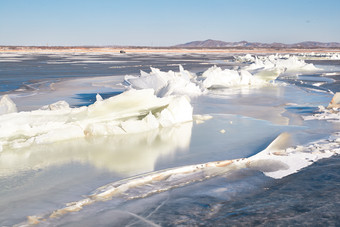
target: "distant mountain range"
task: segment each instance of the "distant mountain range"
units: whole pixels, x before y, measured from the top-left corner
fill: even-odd
[[[340,43],[334,42],[329,42],[325,43],[321,42],[309,41],[292,44],[276,43],[269,43],[249,42],[245,41],[235,42],[228,42],[216,40],[208,39],[209,40],[201,41],[197,41],[189,42],[184,44],[180,44],[173,47],[188,48],[340,48]]]

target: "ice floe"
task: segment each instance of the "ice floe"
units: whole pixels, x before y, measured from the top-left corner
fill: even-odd
[[[202,79],[203,77],[202,83],[204,87],[209,89],[224,88],[240,86],[248,86],[253,85],[255,86],[267,84],[267,83],[276,79],[279,74],[275,72],[260,73],[253,75],[249,72],[245,70],[238,71],[234,70],[226,69],[222,70],[221,67],[213,66],[207,70],[202,74]]]
[[[59,102],[46,106],[41,109],[28,112],[8,113],[15,110],[13,104],[6,96],[2,98],[5,108],[6,114],[0,115],[0,150],[17,148],[29,146],[33,144],[43,144],[76,138],[81,138],[86,136],[113,135],[121,134],[138,133],[162,127],[167,127],[192,120],[192,115],[193,109],[188,99],[184,96],[169,96],[162,98],[155,97],[153,89],[144,89],[142,90],[130,90],[116,96],[103,100],[97,97],[98,101],[88,107],[72,108],[65,102]]]
[[[278,54],[274,55],[254,56],[247,54],[249,55],[235,57],[237,58],[235,59],[240,62],[247,63],[252,63],[249,65],[244,67],[245,70],[251,70],[249,71],[256,70],[274,70],[274,69],[278,70],[278,69],[282,72],[286,71],[291,72],[295,72],[295,71],[299,72],[304,71],[310,71],[321,70],[317,68],[311,63],[307,63],[303,60],[298,58],[297,56],[291,55],[280,55]]]
[[[169,72],[163,72],[156,68],[151,68],[151,73],[146,73],[142,71],[140,76],[134,76],[126,75],[124,83],[128,88],[139,89],[144,89],[151,88],[155,90],[155,94],[159,97],[163,97],[175,94],[180,95],[198,96],[207,93],[207,89],[213,89],[244,86],[257,86],[266,84],[271,81],[275,80],[282,71],[276,69],[258,72],[253,75],[246,70],[237,71],[237,70],[223,69],[214,65],[208,69],[199,77],[180,66],[179,68],[179,72],[167,71]]]
[[[185,71],[181,65],[179,67],[179,72],[170,71],[164,72],[156,68],[151,68],[151,72],[149,73],[142,71],[140,76],[125,76],[125,84],[130,87],[136,89],[146,89],[151,88],[155,90],[155,94],[159,97],[162,97],[176,94],[177,95],[189,95],[191,96],[196,95],[200,95],[202,92],[200,88],[196,83],[192,82],[196,76],[192,73],[186,70]]]

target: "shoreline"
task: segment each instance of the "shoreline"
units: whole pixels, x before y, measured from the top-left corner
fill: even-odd
[[[340,53],[340,48],[316,48],[310,49],[284,48],[280,49],[272,48],[211,48],[169,48],[135,47],[0,47],[0,53],[51,53],[55,52],[60,53],[92,53],[96,52],[109,53],[117,53],[119,54],[122,49],[127,53],[223,53],[240,54],[251,53],[255,54],[258,53],[262,54],[269,53],[313,53]]]

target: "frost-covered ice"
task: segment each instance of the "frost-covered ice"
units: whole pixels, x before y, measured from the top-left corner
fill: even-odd
[[[333,97],[330,103],[326,109],[324,106],[319,106],[319,108],[318,113],[316,113],[312,115],[307,116],[303,116],[304,120],[326,120],[332,122],[340,122],[340,92],[337,92]]]
[[[238,56],[236,60],[252,64],[243,67],[239,70],[224,69],[214,66],[208,69],[199,77],[190,71],[184,70],[182,66],[179,66],[179,72],[170,71],[164,72],[156,68],[151,68],[151,72],[147,73],[142,71],[140,76],[125,76],[124,84],[129,87],[136,89],[140,89],[153,88],[157,96],[161,97],[173,94],[184,94],[192,96],[203,94],[208,89],[224,88],[244,86],[256,86],[263,85],[278,78],[283,72],[291,72],[312,71],[319,70],[312,64],[308,64],[294,56],[286,55],[252,56],[248,54],[244,56]]]
[[[271,70],[275,69],[284,70],[289,72],[294,71],[313,71],[320,70],[313,65],[314,64],[309,64],[295,56],[288,56],[274,55],[270,55],[268,56],[256,56],[254,62],[245,68],[245,69],[250,70],[262,69],[263,70]]]
[[[200,95],[202,92],[199,86],[191,81],[195,79],[196,75],[186,70],[185,71],[181,65],[179,67],[179,72],[170,71],[166,72],[162,72],[162,71],[156,68],[151,68],[151,72],[149,73],[142,71],[140,76],[125,76],[125,83],[129,86],[135,89],[146,89],[151,88],[155,90],[155,94],[160,97],[168,96],[174,94],[181,95],[185,94],[186,95]]]
[[[267,83],[276,79],[278,74],[274,72],[265,74],[261,74],[253,75],[249,72],[245,70],[242,70],[239,72],[235,70],[226,69],[222,70],[220,67],[214,66],[204,72],[202,76],[203,80],[202,83],[205,88],[224,88],[242,86],[255,86],[267,84]]]
[[[154,94],[154,90],[151,89],[145,90],[131,90],[105,100],[102,100],[97,96],[98,101],[88,107],[70,108],[66,102],[59,102],[42,108],[42,109],[29,112],[24,112],[5,114],[0,117],[0,149],[25,147],[34,144],[43,144],[75,138],[79,138],[87,136],[110,135],[138,133],[162,127],[167,127],[192,120],[192,107],[186,97],[182,96],[170,96],[163,98],[157,98]],[[5,96],[5,104],[10,103]]]
[[[327,109],[329,108],[323,108],[325,107],[321,106],[319,108],[319,113],[314,114],[310,116],[303,116],[303,119],[306,120],[325,120],[331,122],[340,122],[340,109],[338,108],[333,108]]]
[[[340,154],[340,133],[338,132],[333,135],[328,139],[314,142],[305,146],[292,147],[285,149],[281,149],[276,147],[276,143],[271,144],[266,150],[257,154],[250,158],[249,167],[257,169],[261,171],[266,175],[270,177],[277,178],[281,178],[297,172],[301,169],[310,165],[319,160],[324,158],[328,158],[336,154]],[[290,136],[286,134],[282,134],[281,137],[285,137]],[[279,140],[278,143],[282,143]],[[277,139],[281,139],[280,137]]]
[[[179,72],[167,71],[169,72],[163,72],[156,68],[151,68],[151,73],[146,73],[142,71],[140,76],[134,76],[126,75],[124,83],[127,87],[137,89],[146,89],[151,88],[155,90],[155,93],[158,97],[162,97],[175,94],[180,95],[196,96],[208,93],[206,89],[226,88],[230,87],[251,86],[255,86],[264,85],[271,81],[273,81],[280,75],[281,71],[277,69],[258,72],[253,75],[246,70],[241,70],[239,71],[227,69],[222,70],[220,67],[214,66],[206,70],[201,77],[196,76],[194,73],[184,70],[182,66],[179,66]]]

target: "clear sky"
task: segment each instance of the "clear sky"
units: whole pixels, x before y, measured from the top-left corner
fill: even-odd
[[[15,0],[0,0],[0,45],[134,45],[163,46],[172,45],[199,40],[213,39],[227,41],[277,42],[290,43],[305,41],[340,42],[340,0]]]

